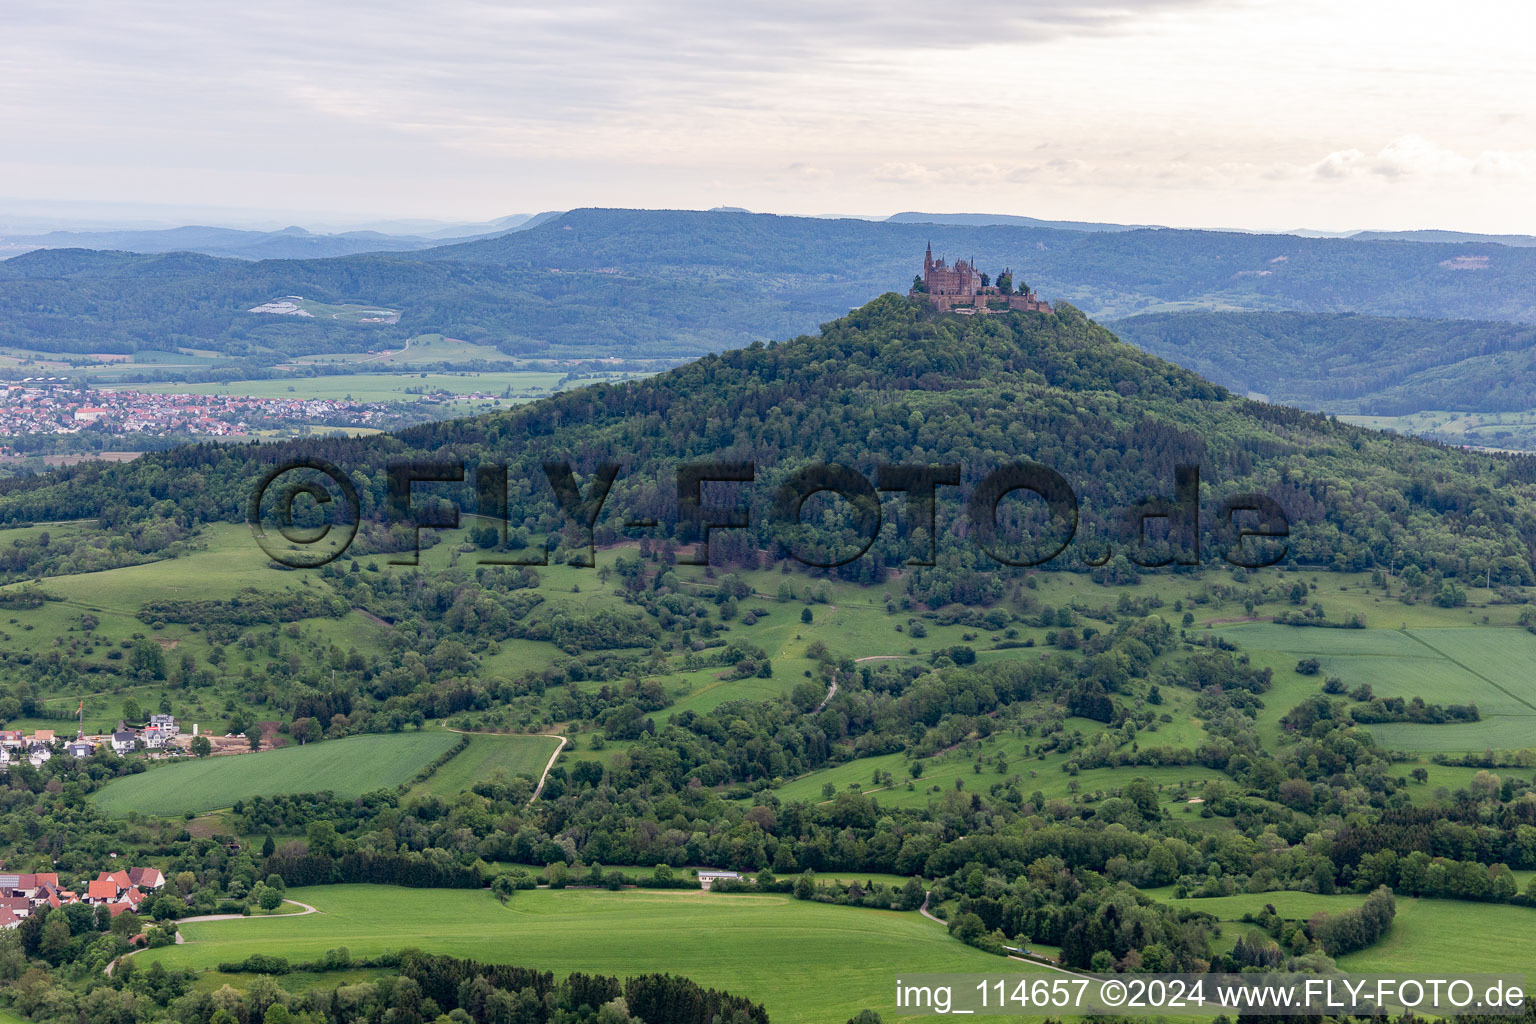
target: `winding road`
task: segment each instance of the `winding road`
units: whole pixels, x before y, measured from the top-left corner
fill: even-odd
[[[204,922],[247,919],[250,915],[236,914],[212,914],[180,918],[175,923],[179,926],[174,938],[174,944],[185,944],[185,939],[179,928],[180,924]],[[295,900],[285,898],[283,902],[303,908],[298,913],[286,914],[260,915],[253,919],[273,919],[288,918],[323,912],[308,904]],[[126,953],[110,962],[104,967],[104,973],[110,977],[118,963],[151,947],[146,946]]]

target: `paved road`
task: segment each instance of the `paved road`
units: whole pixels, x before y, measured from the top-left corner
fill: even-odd
[[[214,914],[194,916],[178,919],[177,924],[247,919],[247,915],[237,914]],[[285,898],[284,902],[303,908],[299,913],[278,915],[260,915],[254,919],[295,917],[321,912],[312,906],[295,900]],[[125,958],[144,951],[143,947],[130,952],[110,962],[104,969],[104,973],[110,977],[118,963]],[[185,944],[185,939],[178,927],[174,940],[175,944]]]

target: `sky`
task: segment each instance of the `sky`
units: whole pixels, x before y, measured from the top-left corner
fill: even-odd
[[[728,204],[771,213],[882,215],[904,210],[1007,213],[1046,218],[1262,229],[1431,228],[1536,234],[1536,4],[1467,0],[1451,5],[1410,0],[974,0],[970,3],[843,0],[514,3],[297,0],[177,0],[6,0],[0,36],[0,195],[9,211],[67,201],[116,210],[157,205],[223,211],[226,222],[257,210],[316,221],[413,217],[466,221],[580,205],[696,209]]]

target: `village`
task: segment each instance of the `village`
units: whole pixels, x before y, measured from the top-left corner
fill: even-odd
[[[102,871],[86,885],[84,894],[62,887],[57,872],[9,873],[0,868],[0,929],[17,927],[36,910],[44,906],[56,908],[74,904],[82,904],[103,909],[113,918],[125,912],[136,911],[147,898],[165,885],[165,875],[158,869],[150,867],[132,867],[108,872]]]
[[[194,723],[191,734],[183,733],[177,720],[170,714],[152,714],[143,726],[133,726],[120,720],[111,732],[89,735],[79,728],[74,738],[66,740],[50,729],[37,729],[29,736],[21,730],[0,730],[0,774],[5,774],[11,765],[26,763],[38,768],[57,754],[79,760],[91,757],[102,748],[120,756],[141,753],[153,758],[177,757],[196,754],[209,755],[247,752],[255,749],[244,733],[221,736],[199,735],[199,727]]]
[[[218,437],[244,436],[261,427],[279,423],[309,423],[327,425],[384,426],[391,415],[385,403],[363,403],[340,399],[286,398],[262,398],[240,395],[160,394],[131,390],[83,390],[57,378],[31,378],[5,384],[0,396],[0,435],[73,434],[85,431],[156,436],[191,435]]]

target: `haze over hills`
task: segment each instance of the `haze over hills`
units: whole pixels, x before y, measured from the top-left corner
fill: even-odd
[[[352,230],[320,234],[295,225],[274,232],[213,226],[188,226],[165,229],[104,230],[92,231],[55,230],[42,234],[0,234],[0,258],[40,249],[95,249],[150,254],[186,252],[248,260],[321,258],[387,251],[412,251],[533,226],[559,214],[550,213],[535,215],[518,214],[477,225],[434,226],[424,222],[425,234],[387,233],[376,230]]]
[[[1025,216],[1000,214],[962,213],[950,214],[941,213],[903,212],[885,218],[886,223],[911,223],[950,224],[974,226],[993,225],[1012,225],[1069,230],[1096,231],[1127,231],[1161,226],[1144,224],[1134,225],[1066,220],[1048,220]]]

